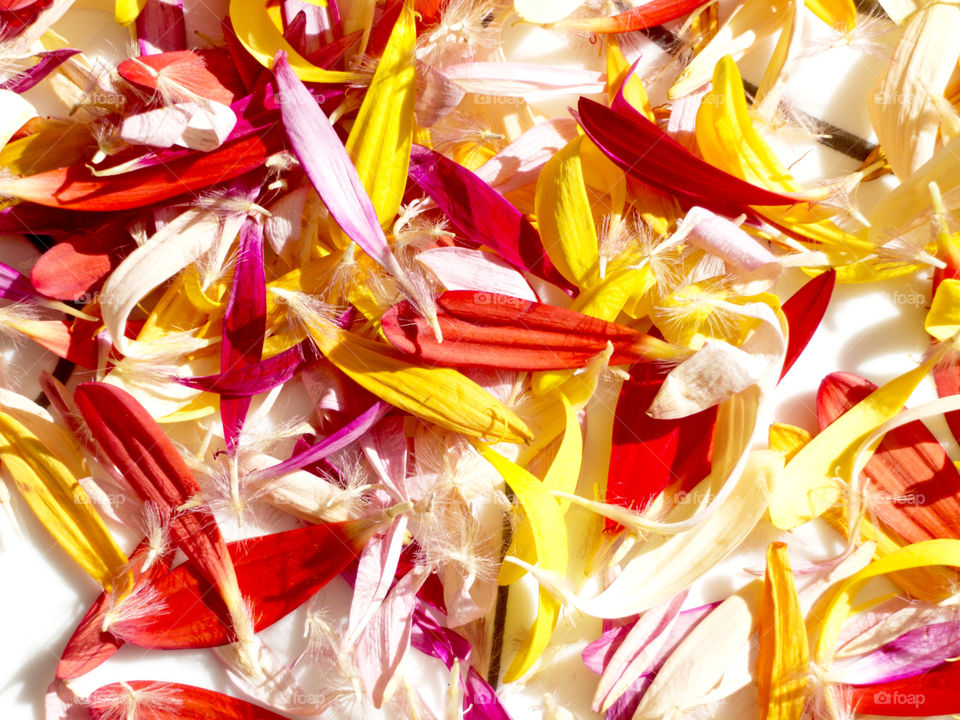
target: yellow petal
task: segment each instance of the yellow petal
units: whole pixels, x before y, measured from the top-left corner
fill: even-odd
[[[578,481],[583,457],[583,440],[576,409],[572,406],[561,390],[558,394],[565,419],[565,428],[558,448],[543,480],[543,486],[549,491],[558,491],[566,493],[575,493]],[[518,527],[506,554],[515,556],[532,564],[536,558],[536,547],[528,525],[523,524]],[[501,568],[498,582],[503,585],[509,585],[522,578],[526,571],[516,565],[504,564]],[[561,512],[565,513],[570,504],[568,500],[557,499]]]
[[[287,53],[290,66],[298,77],[305,82],[330,83],[356,83],[364,80],[364,76],[357,73],[325,70],[313,65],[299,54],[286,40],[271,19],[264,0],[229,0],[229,15],[236,35],[247,51],[264,67],[272,68],[275,55],[281,50]]]
[[[857,11],[853,0],[806,0],[805,4],[815,15],[830,27],[847,34],[855,28],[857,16]]]
[[[479,450],[481,455],[494,466],[514,493],[522,509],[535,545],[537,560],[540,568],[553,573],[562,574],[566,572],[568,557],[566,528],[559,505],[542,482],[523,468],[511,462],[488,447],[480,445]],[[506,673],[504,681],[511,682],[525,674],[532,666],[548,643],[559,612],[559,603],[548,593],[541,588],[537,617]]]
[[[942,565],[960,567],[960,539],[937,539],[912,544],[873,562],[867,567],[844,581],[837,589],[819,616],[821,629],[815,656],[816,662],[822,667],[827,668],[832,660],[843,623],[853,610],[857,594],[870,579],[898,571]]]
[[[760,720],[800,720],[806,699],[806,682],[809,660],[808,640],[802,612],[799,603],[785,543],[774,542],[767,549],[767,564],[759,608],[759,646],[757,662]]]
[[[914,598],[933,603],[939,603],[951,596],[957,584],[957,574],[951,570],[941,567],[931,567],[891,573],[890,580]],[[907,543],[864,518],[858,524],[860,542],[872,542],[876,548],[876,557],[882,558],[904,547]],[[849,532],[845,507],[831,507],[824,513],[823,519],[838,532],[845,537],[849,537]]]
[[[841,488],[835,480],[852,461],[858,442],[870,432],[899,412],[922,379],[926,376],[936,359],[931,358],[916,368],[886,383],[844,414],[809,442],[788,464],[777,480],[770,501],[770,513],[772,524],[781,529],[791,529],[821,515],[826,509],[842,500]]]
[[[616,36],[611,36],[608,42],[606,61],[608,87],[607,92],[609,101],[612,102],[617,93],[622,90],[624,98],[627,102],[652,122],[655,118],[646,91],[640,79],[631,72],[631,65],[627,61],[619,47]]]
[[[541,172],[536,185],[536,214],[539,230],[546,252],[559,272],[568,280],[582,288],[592,284],[598,279],[598,267],[599,259],[596,229],[594,225],[590,200],[587,194],[581,163],[580,152],[582,138],[578,137],[569,143],[548,161]]]
[[[372,202],[380,222],[385,227],[392,223],[398,211],[406,186],[414,124],[415,65],[413,59],[416,46],[416,32],[413,2],[407,0],[395,24],[347,140],[346,147],[356,167],[358,175]]]
[[[53,453],[26,424],[44,427],[48,437],[53,438],[60,432],[60,443],[55,446],[68,453],[74,442],[50,420],[12,410],[0,412],[0,462],[38,518],[56,540],[84,570],[108,591],[118,586],[128,591],[131,582],[126,555],[116,544],[68,465]]]
[[[696,136],[701,153],[708,162],[746,181],[779,193],[794,193],[802,190],[770,147],[754,127],[746,104],[742,80],[733,58],[727,56],[719,60],[714,71],[712,91],[704,97],[697,115]],[[803,203],[790,207],[757,207],[757,211],[772,221],[813,241],[848,253],[854,253],[853,260],[874,250],[874,246],[845,232]]]
[[[768,443],[771,449],[784,453],[786,460],[790,460],[813,438],[812,434],[802,428],[784,423],[775,422],[770,425]]]
[[[362,387],[386,402],[413,415],[451,430],[472,436],[513,443],[527,442],[533,438],[529,430],[515,413],[474,382],[452,368],[420,367],[400,358],[390,347],[345,330],[308,320],[307,331],[323,355],[340,370]]]
[[[146,0],[116,0],[115,9],[115,19],[118,24],[127,25],[134,22],[146,4]]]
[[[926,317],[924,326],[926,331],[937,340],[944,341],[955,335],[960,329],[960,280],[954,279],[944,279],[938,288]]]

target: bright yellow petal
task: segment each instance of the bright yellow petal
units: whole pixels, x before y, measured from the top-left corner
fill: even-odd
[[[960,329],[960,280],[954,279],[945,279],[939,286],[926,316],[924,326],[926,331],[937,340],[944,341],[955,335]]]
[[[599,259],[596,229],[594,225],[590,200],[586,188],[581,163],[580,152],[582,137],[576,137],[548,161],[541,172],[536,185],[536,216],[541,237],[547,254],[560,273],[568,280],[582,288],[597,282]]]
[[[413,59],[416,46],[416,32],[413,2],[407,0],[395,24],[347,140],[346,148],[355,164],[358,175],[369,195],[381,224],[386,227],[392,224],[400,205],[406,185],[414,125],[415,66]]]
[[[116,0],[115,7],[115,19],[118,24],[127,25],[134,22],[146,4],[146,0]]]
[[[562,575],[566,572],[568,557],[566,528],[559,505],[542,482],[523,468],[511,462],[488,447],[480,445],[479,450],[481,455],[494,466],[514,493],[528,523],[536,550],[537,560],[541,569]],[[545,591],[541,589],[537,617],[505,675],[504,682],[511,682],[525,674],[541,654],[548,643],[559,612],[559,603]]]
[[[290,66],[298,77],[305,82],[330,83],[355,83],[364,81],[364,76],[357,73],[324,70],[311,64],[296,51],[286,40],[272,21],[263,0],[229,0],[229,15],[236,35],[247,51],[264,67],[272,68],[276,53],[281,50],[287,53]]]

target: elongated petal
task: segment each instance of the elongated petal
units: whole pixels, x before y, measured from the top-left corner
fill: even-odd
[[[80,566],[107,590],[117,587],[125,594],[132,579],[126,569],[127,557],[113,539],[68,465],[54,454],[70,452],[73,444],[62,430],[49,421],[16,411],[0,412],[0,462],[43,525]],[[48,442],[44,443],[25,423],[35,426],[47,436]],[[53,438],[59,441],[51,448]]]
[[[359,179],[369,196],[380,224],[385,227],[392,223],[400,206],[406,185],[413,134],[414,114],[415,67],[412,61],[417,40],[412,0],[406,0],[396,22],[346,143],[346,149],[353,161]]]
[[[195,389],[226,395],[237,396],[241,395],[250,396],[263,393],[283,384],[294,377],[299,371],[317,359],[312,343],[305,341],[268,359],[239,368],[233,368],[215,375],[186,378],[177,378],[178,382]]]
[[[499,193],[464,167],[425,147],[413,145],[409,176],[446,214],[465,239],[476,246],[483,245],[494,249],[506,261],[521,271],[528,271],[569,291],[573,289],[569,282],[558,272],[544,252],[542,242],[537,231],[522,214]]]
[[[249,618],[244,608],[232,562],[219,528],[209,508],[201,505],[183,513],[182,506],[194,500],[200,489],[195,478],[171,442],[148,412],[126,391],[101,383],[83,383],[75,390],[75,401],[96,441],[121,472],[134,491],[146,502],[152,503],[168,519],[171,540],[218,590],[222,597],[239,640],[245,642],[250,640]]]
[[[226,143],[213,152],[192,154],[179,160],[134,171],[117,176],[98,178],[85,168],[78,167],[62,168],[24,177],[5,180],[1,183],[3,191],[21,200],[51,207],[88,211],[107,211],[140,208],[218,183],[228,181],[262,165],[270,154],[280,149],[279,136],[277,132],[268,132],[262,136],[254,135]]]
[[[111,720],[117,717],[123,717],[127,720],[246,720],[286,720],[283,716],[242,700],[198,687],[174,683],[146,681],[128,681],[100,687],[92,693],[87,704],[91,720]]]
[[[848,687],[844,689],[849,694],[851,707],[860,713],[899,717],[935,716],[956,714],[960,709],[960,699],[956,692],[957,683],[960,679],[960,666],[955,662],[947,662],[919,676],[871,685]]]
[[[781,378],[787,373],[799,357],[819,326],[828,306],[836,280],[836,272],[828,271],[810,281],[783,303],[782,310],[787,319],[789,327],[788,342]]]
[[[906,178],[934,156],[940,120],[933,108],[933,98],[944,94],[958,55],[949,39],[960,32],[960,7],[949,3],[923,6],[905,22],[903,35],[885,74],[867,97],[867,108],[874,128],[892,169],[898,178]]]
[[[850,462],[853,446],[873,429],[899,412],[913,391],[927,373],[933,363],[929,361],[890,381],[859,403],[817,436],[788,463],[783,474],[779,478],[770,503],[771,518],[775,526],[785,529],[795,527],[819,515],[839,499],[839,488],[835,482],[836,468]]]
[[[247,217],[240,232],[237,263],[234,273],[233,284],[225,312],[221,348],[221,373],[240,370],[260,363],[265,338],[267,305],[263,247],[263,228],[261,220]],[[220,410],[227,450],[232,453],[236,451],[236,443],[250,404],[249,396],[235,397],[223,396],[220,403]]]
[[[284,127],[294,150],[311,182],[331,214],[345,234],[386,270],[399,278],[403,274],[388,244],[375,209],[347,152],[323,111],[294,73],[285,57],[280,56],[274,68],[280,94],[280,104]]]
[[[580,154],[581,138],[572,141],[545,165],[537,181],[536,212],[539,229],[545,250],[560,273],[579,287],[587,286],[598,279],[599,256],[596,230],[593,221],[592,211],[583,176]]]
[[[417,262],[429,269],[447,290],[468,290],[492,293],[536,301],[537,297],[522,275],[508,264],[491,253],[473,249],[454,247],[442,247],[425,250],[417,256]]]
[[[750,184],[732,176],[696,157],[637,111],[628,116],[615,112],[591,100],[582,97],[578,105],[580,124],[591,139],[610,159],[630,175],[675,194],[681,201],[693,205],[697,204],[728,216],[737,216],[746,205],[794,205],[797,200]]]
[[[759,650],[757,660],[757,670],[760,700],[760,720],[799,720],[804,709],[809,658],[807,635],[785,543],[771,543],[767,551],[767,565],[759,605]]]
[[[485,292],[449,291],[438,298],[438,321],[445,341],[437,343],[425,321],[415,315],[409,305],[399,304],[383,315],[382,326],[385,334],[396,349],[431,363],[452,366],[507,368],[525,370],[536,370],[581,367],[612,343],[614,350],[609,364],[631,364],[641,359],[662,360],[682,357],[686,352],[653,337],[627,327],[554,306]]]
[[[488,437],[510,442],[525,442],[531,439],[530,431],[514,413],[475,383],[451,368],[419,367],[408,362],[386,345],[369,340],[353,333],[308,322],[308,332],[322,354],[339,369],[359,385],[388,403],[425,420],[476,437]]]
[[[514,492],[530,527],[539,566],[549,572],[561,574],[565,573],[568,559],[566,526],[558,504],[538,478],[485,446],[480,446],[480,454],[494,466]],[[509,682],[524,675],[538,658],[548,643],[559,613],[559,602],[545,589],[541,588],[537,618],[532,626],[506,674],[505,681]]]
[[[233,559],[240,591],[251,608],[256,632],[270,626],[301,605],[355,560],[364,544],[381,526],[380,519],[316,525],[229,543],[227,549]],[[216,600],[209,597],[209,584],[203,573],[191,564],[182,564],[172,571],[157,577],[141,590],[157,610],[144,617],[124,621],[122,617],[112,625],[112,632],[125,641],[138,646],[170,649],[220,646],[233,641],[233,634],[223,621],[222,609],[218,613]]]
[[[77,49],[66,48],[43,53],[39,57],[39,61],[30,69],[1,83],[0,89],[21,93],[31,89],[71,57],[79,53]]]

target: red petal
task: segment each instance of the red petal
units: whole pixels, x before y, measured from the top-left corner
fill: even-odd
[[[286,720],[285,717],[242,700],[206,689],[175,683],[147,681],[128,681],[100,687],[90,695],[88,708],[91,720],[111,720],[120,717],[130,720]],[[132,714],[127,712],[131,703],[130,688],[135,692],[136,701]]]
[[[233,561],[241,593],[250,606],[256,632],[270,626],[297,608],[353,562],[365,543],[381,526],[379,522],[362,520],[311,526],[230,543],[228,548]],[[143,647],[167,649],[212,647],[226,644],[233,638],[221,620],[223,609],[217,607],[218,599],[200,572],[187,562],[152,582],[152,588],[162,599],[161,612],[126,623],[118,622],[114,627],[115,633],[129,643]]]
[[[215,519],[208,507],[200,506],[183,513],[179,509],[199,493],[199,485],[172,443],[149,413],[127,391],[102,383],[88,382],[77,386],[75,393],[75,401],[93,437],[142,500],[154,504],[162,517],[169,517],[170,539],[213,584],[222,589],[231,571],[230,558]]]
[[[943,397],[960,394],[960,353],[952,351],[945,354],[934,367],[932,372],[939,397]],[[946,412],[944,417],[955,439],[960,437],[960,411]]]
[[[125,642],[111,633],[101,631],[104,618],[111,607],[111,596],[103,592],[87,612],[67,643],[57,667],[57,678],[70,679],[82,676],[100,665],[114,655]],[[172,551],[157,558],[146,574],[140,571],[150,551],[149,545],[142,541],[130,556],[131,565],[134,575],[134,592],[164,575],[168,574],[173,558]]]
[[[622,387],[615,416],[605,502],[641,511],[666,488],[672,485],[681,493],[688,492],[711,471],[713,446],[717,412],[716,407],[676,420],[658,420],[647,415],[646,411],[662,385],[663,378],[651,379],[635,371]],[[616,532],[620,526],[609,518],[606,523],[607,532]]]
[[[430,325],[407,301],[392,308],[382,318],[382,330],[393,346],[426,362],[448,366],[535,370],[560,369],[581,367],[612,343],[615,349],[609,364],[633,364],[648,354],[669,346],[637,330],[550,305],[496,294],[468,291],[448,291],[437,299],[437,318],[443,337],[443,342],[437,342]]]
[[[106,211],[140,208],[218,183],[233,179],[263,165],[268,156],[281,148],[281,132],[267,131],[262,137],[250,136],[226,143],[210,153],[192,153],[176,161],[114,176],[96,178],[84,167],[61,168],[7,181],[9,192],[20,200],[47,206],[86,211]]]
[[[781,378],[789,371],[809,342],[822,320],[830,300],[835,285],[836,273],[833,269],[809,281],[783,304],[782,309],[788,321],[789,337]]]
[[[204,98],[228,105],[243,94],[242,85],[229,54],[221,50],[201,50],[197,51],[177,51],[126,59],[118,65],[117,70],[120,75],[130,82],[151,90],[157,90],[158,73],[176,85]]]
[[[960,685],[960,662],[947,662],[921,675],[897,681],[867,686],[844,686],[842,690],[845,697],[848,691],[851,695],[851,706],[857,713],[897,717],[922,717],[960,713],[960,694],[957,690]]]
[[[916,421],[895,429],[887,434],[863,472],[875,488],[890,498],[871,506],[877,517],[910,543],[939,538],[960,538],[960,475],[935,437],[922,422]],[[845,372],[828,375],[821,384],[817,397],[818,417],[821,429],[876,390],[876,385],[854,374]]]
[[[72,236],[49,249],[38,259],[31,271],[31,280],[38,291],[49,297],[70,301],[85,301],[102,284],[106,277],[136,245],[128,233],[119,225],[110,225],[90,232]]]

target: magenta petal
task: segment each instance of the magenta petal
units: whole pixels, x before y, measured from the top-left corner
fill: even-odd
[[[960,656],[960,622],[943,622],[914,628],[866,655],[859,657],[841,670],[844,682],[853,685],[869,685],[894,681],[913,677],[926,672],[954,657]]]
[[[81,50],[65,48],[58,50],[42,53],[39,62],[31,68],[7,80],[0,84],[0,89],[21,93],[31,89],[73,55],[78,54]]]
[[[198,390],[232,396],[250,396],[266,392],[290,380],[305,367],[319,358],[312,341],[307,340],[270,358],[241,367],[233,368],[215,375],[181,378],[176,378],[179,383]]]
[[[187,37],[182,0],[171,2],[167,0],[147,0],[136,20],[136,31],[140,53],[143,56],[187,50]]]
[[[249,479],[259,481],[264,481],[299,469],[316,462],[346,447],[355,442],[372,428],[392,407],[387,403],[378,400],[366,411],[346,425],[312,446],[283,462],[271,467],[252,473]]]
[[[559,274],[545,253],[539,233],[520,211],[498,192],[472,172],[442,155],[422,146],[414,145],[412,150],[409,176],[446,214],[464,238],[476,247],[485,246],[492,248],[506,261],[521,271],[529,272],[550,282],[572,294],[576,288]]]
[[[233,284],[225,313],[221,352],[221,372],[239,370],[260,363],[266,328],[266,284],[263,251],[263,226],[259,219],[248,217],[245,221],[240,233],[237,265],[234,273]],[[236,448],[236,443],[251,402],[250,395],[234,396],[221,396],[220,410],[227,450],[233,455]]]
[[[343,231],[373,259],[392,273],[398,268],[378,219],[372,203],[342,142],[320,106],[290,67],[283,52],[277,54],[274,68],[282,119],[292,149],[308,178],[332,216]]]
[[[0,263],[0,298],[14,302],[21,302],[34,300],[41,297],[27,277],[18,271],[4,263]]]
[[[464,692],[463,703],[465,707],[463,715],[464,720],[512,720],[500,702],[496,692],[480,675],[475,668],[470,666],[464,685]]]

